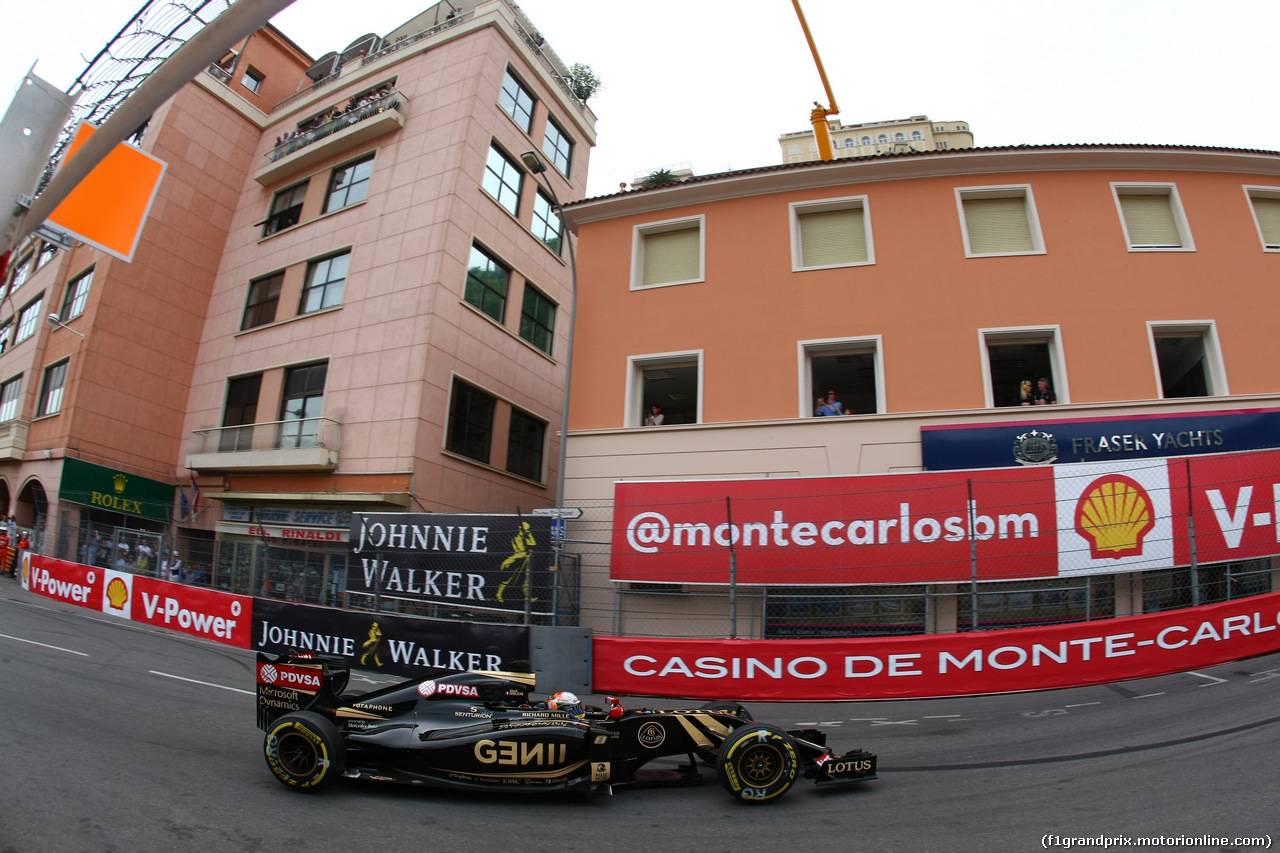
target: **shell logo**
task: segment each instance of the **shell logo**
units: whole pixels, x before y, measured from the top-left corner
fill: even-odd
[[[125,582],[120,578],[116,576],[107,586],[106,594],[111,607],[118,610],[123,609],[124,605],[128,600],[129,596],[128,588]]]
[[[1090,544],[1091,555],[1094,559],[1105,557],[1116,559],[1142,553],[1144,536],[1155,526],[1155,515],[1152,501],[1148,493],[1138,482],[1124,475],[1114,474],[1097,479],[1085,490],[1077,504],[1075,514],[1075,528]]]

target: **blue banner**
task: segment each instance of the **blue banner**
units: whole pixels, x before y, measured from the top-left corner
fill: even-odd
[[[1255,450],[1280,447],[1280,408],[1259,410],[1090,419],[1032,420],[977,427],[964,425],[921,428],[923,466],[930,471],[1108,461]]]

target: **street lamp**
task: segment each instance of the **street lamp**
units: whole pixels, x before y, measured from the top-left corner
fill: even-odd
[[[577,270],[574,246],[568,235],[563,208],[551,183],[544,177],[540,184],[548,190],[561,225],[561,236],[568,245],[571,274],[571,292],[567,352],[565,360],[565,376],[556,493],[556,506],[558,510],[563,507],[567,437],[577,296]],[[531,150],[521,154],[521,160],[527,170],[535,177],[546,172],[547,168],[536,152]]]
[[[560,222],[561,238],[568,245],[571,274],[571,293],[564,386],[555,501],[556,499],[557,520],[564,524],[563,511],[568,424],[571,390],[572,366],[577,294],[577,271],[575,250],[567,229],[563,208],[551,183],[544,177],[541,182],[550,194],[554,208]],[[521,160],[526,169],[535,177],[546,172],[547,168],[536,152],[531,150],[521,154]],[[560,558],[563,551],[563,544],[558,542],[555,551],[555,563],[556,581],[553,586],[552,624],[557,624],[557,598]]]

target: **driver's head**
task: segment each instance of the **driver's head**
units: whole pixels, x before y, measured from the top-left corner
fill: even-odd
[[[547,709],[567,712],[572,716],[580,719],[585,716],[585,708],[582,702],[573,692],[561,691],[552,695],[547,701]]]

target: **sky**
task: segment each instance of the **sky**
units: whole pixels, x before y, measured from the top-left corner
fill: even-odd
[[[1280,150],[1280,111],[1270,99],[1277,78],[1267,36],[1280,31],[1280,2],[1271,0],[926,0],[889,4],[834,0],[801,0],[845,124],[927,115],[933,120],[968,121],[978,147],[1025,144],[1144,143]],[[607,195],[652,169],[686,165],[699,175],[781,163],[778,135],[807,129],[813,101],[828,102],[790,0],[694,0],[678,5],[630,0],[524,0],[518,4],[564,62],[590,65],[604,85],[589,105],[598,118],[587,196]],[[144,0],[55,0],[49,4],[9,4],[0,34],[0,104],[4,104],[34,61],[37,75],[65,88],[140,7]],[[297,0],[272,22],[315,58],[368,32],[386,33],[429,5],[425,0]],[[45,11],[56,4],[56,21]]]

